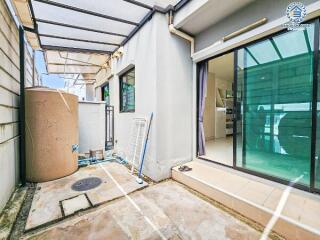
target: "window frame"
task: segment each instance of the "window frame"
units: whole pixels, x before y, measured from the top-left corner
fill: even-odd
[[[105,82],[105,84],[101,86],[101,99],[102,101],[106,101],[104,94],[105,90],[105,87],[108,87],[109,93],[109,103],[106,102],[107,105],[110,105],[110,85],[108,81],[106,84]]]
[[[119,76],[119,113],[134,113],[135,111],[136,106],[135,105],[135,86],[136,82],[135,73],[135,68],[134,66],[132,67],[123,73]],[[123,109],[123,97],[122,93],[123,81],[123,77],[127,75],[127,74],[131,72],[134,71],[134,109],[124,110]]]

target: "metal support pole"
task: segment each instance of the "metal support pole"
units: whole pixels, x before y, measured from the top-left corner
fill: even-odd
[[[36,84],[35,77],[35,73],[36,69],[35,65],[36,59],[35,61],[36,55],[35,54],[35,50],[31,51],[33,52],[33,57],[32,61],[33,59],[32,74],[32,85],[35,86],[36,85],[35,82]]]
[[[19,166],[20,174],[20,180],[23,187],[26,183],[26,159],[25,138],[25,85],[25,47],[24,34],[24,30],[22,26],[20,26],[19,29],[19,40],[20,62],[20,96],[19,117],[19,133],[20,137],[19,152],[20,162]]]
[[[312,109],[312,127],[311,144],[311,148],[310,179],[310,190],[314,192],[315,190],[316,192],[316,161],[318,161],[317,142],[318,138],[317,133],[317,128],[320,126],[317,126],[317,116],[318,108],[317,110],[318,100],[318,90],[319,86],[318,82],[319,64],[319,34],[320,24],[319,19],[316,19],[315,24],[314,48],[313,59],[313,86]],[[317,174],[319,174],[318,171]]]

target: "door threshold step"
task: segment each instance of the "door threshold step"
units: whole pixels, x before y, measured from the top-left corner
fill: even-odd
[[[240,174],[235,170],[226,167],[216,166],[216,164],[207,164],[197,160],[184,164],[193,169],[184,173],[178,170],[179,166],[172,169],[172,178],[177,181],[222,204],[227,207],[260,224],[265,227],[275,212],[284,191],[287,187],[283,185],[242,173]],[[317,195],[291,188],[285,205],[273,229],[274,231],[288,239],[298,240],[303,239],[313,240],[314,239],[320,239],[320,222],[316,220],[320,215],[320,197]]]

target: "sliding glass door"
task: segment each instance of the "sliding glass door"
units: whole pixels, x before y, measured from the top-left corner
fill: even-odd
[[[302,185],[310,186],[312,136],[312,103],[313,97],[315,25],[311,22],[304,31],[291,31],[273,36],[242,48],[236,51],[237,61],[237,75],[235,103],[236,113],[236,158],[235,165],[240,168],[289,181],[295,180]],[[318,160],[316,176],[318,189],[320,184],[320,169]],[[320,151],[320,147],[316,149]]]

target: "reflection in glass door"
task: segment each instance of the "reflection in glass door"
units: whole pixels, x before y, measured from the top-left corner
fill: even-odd
[[[312,129],[312,108],[314,32],[314,24],[310,24],[304,31],[290,31],[269,38],[237,50],[237,82],[236,96],[237,122],[236,127],[237,133],[236,166],[245,169],[290,181],[300,177],[299,184],[310,186],[311,141]]]

